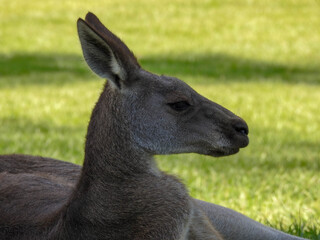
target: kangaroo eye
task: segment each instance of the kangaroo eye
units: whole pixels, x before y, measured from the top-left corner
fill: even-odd
[[[189,108],[190,106],[190,104],[186,101],[178,101],[180,102],[168,103],[168,105],[174,110],[180,112],[185,110]]]

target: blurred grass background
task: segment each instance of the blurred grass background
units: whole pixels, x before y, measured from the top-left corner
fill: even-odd
[[[188,187],[192,196],[231,208],[261,222],[294,234],[313,239],[320,239],[320,43],[320,0],[199,0],[117,0],[66,1],[42,0],[0,0],[0,154],[19,153],[47,156],[81,164],[83,159],[84,138],[90,113],[104,83],[90,72],[83,61],[76,31],[76,20],[91,11],[97,15],[103,23],[124,40],[136,54],[141,63],[146,69],[161,74],[171,75],[181,78],[202,94],[226,107],[245,119],[250,127],[250,145],[237,155],[217,159],[193,154],[156,157],[161,168],[180,177]]]

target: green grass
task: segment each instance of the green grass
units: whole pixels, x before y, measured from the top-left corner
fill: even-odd
[[[0,14],[0,154],[21,153],[47,156],[82,164],[84,137],[91,110],[97,98],[103,83],[87,69],[82,59],[75,26],[76,18],[85,16],[88,10],[95,12],[107,26],[122,38],[137,55],[144,67],[159,74],[174,75],[184,80],[202,94],[228,108],[244,118],[250,126],[250,145],[237,155],[217,159],[193,154],[156,157],[162,169],[180,176],[188,187],[192,196],[237,210],[254,219],[293,234],[313,239],[320,239],[320,36],[320,2],[316,0],[228,1],[193,0],[161,1],[140,0],[135,1],[123,0],[113,1],[91,0],[67,1],[13,0],[5,2],[1,0]]]

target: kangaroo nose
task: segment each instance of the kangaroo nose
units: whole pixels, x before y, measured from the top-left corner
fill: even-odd
[[[234,124],[234,129],[238,132],[244,135],[248,135],[249,131],[248,126],[245,121],[241,120],[243,119],[238,119]]]

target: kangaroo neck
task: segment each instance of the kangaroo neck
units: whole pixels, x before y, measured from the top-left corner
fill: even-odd
[[[126,177],[142,173],[149,172],[152,164],[153,164],[153,159],[151,155],[146,153],[142,150],[135,148],[132,143],[128,123],[122,108],[122,102],[116,91],[110,87],[107,82],[104,90],[99,99],[93,111],[88,128],[85,147],[85,157],[83,169],[83,172],[93,177],[104,177],[117,178]]]
[[[67,225],[77,224],[81,224],[86,221],[98,223],[110,222],[113,218],[108,212],[116,211],[118,207],[114,207],[114,203],[126,197],[125,186],[133,186],[136,179],[140,179],[157,171],[152,170],[153,160],[152,156],[137,150],[131,144],[128,127],[121,111],[121,103],[116,96],[110,96],[112,90],[107,86],[101,95],[93,111],[88,128],[85,147],[85,159],[80,178],[76,187],[73,193],[70,197],[69,202],[66,207],[66,217]],[[89,212],[99,212],[99,214],[93,214]],[[115,201],[113,196],[117,196]]]

